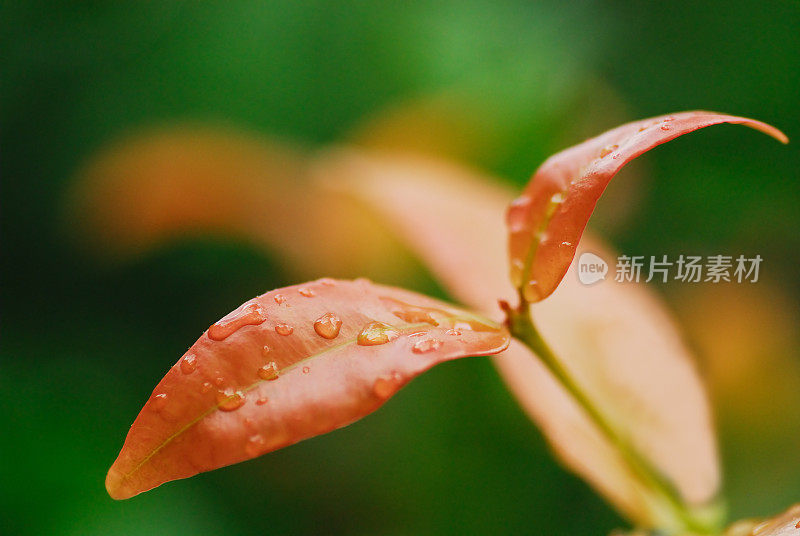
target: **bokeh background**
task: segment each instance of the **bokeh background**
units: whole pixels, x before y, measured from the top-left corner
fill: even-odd
[[[214,168],[215,177],[249,172],[241,162],[261,145],[280,146],[275,182],[295,180],[294,162],[335,144],[404,148],[466,163],[518,189],[547,155],[627,120],[687,109],[709,109],[754,117],[774,124],[799,140],[800,6],[796,1],[671,3],[474,1],[411,2],[239,1],[223,2],[4,2],[0,7],[0,150],[2,301],[0,336],[0,530],[5,534],[496,534],[601,535],[624,523],[587,487],[553,462],[542,438],[507,392],[487,358],[469,359],[439,367],[413,382],[379,411],[352,426],[252,461],[159,488],[129,501],[115,502],[106,495],[103,480],[134,417],[164,372],[209,324],[254,294],[308,277],[329,275],[322,260],[314,273],[232,225],[237,207],[215,208],[216,191],[190,172],[181,193],[164,194],[156,211],[176,212],[197,183],[214,218],[162,241],[147,238],[172,222],[120,214],[129,235],[116,231],[117,206],[136,197],[138,180],[157,185],[189,169]],[[760,254],[765,259],[758,285],[658,285],[695,350],[715,404],[732,518],[774,513],[800,499],[800,358],[798,351],[800,152],[740,127],[716,127],[662,147],[619,176],[591,225],[625,254]],[[397,244],[377,262],[358,256],[336,269],[445,296],[432,277]],[[131,190],[92,197],[90,179],[101,169],[131,177]],[[265,209],[258,227],[280,226],[281,210]],[[161,155],[137,169],[147,150]]]

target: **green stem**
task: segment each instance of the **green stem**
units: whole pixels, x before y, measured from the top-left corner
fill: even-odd
[[[674,530],[678,533],[687,533],[707,535],[719,533],[721,520],[717,508],[712,507],[710,511],[698,511],[687,506],[684,502],[679,492],[648,459],[644,457],[598,408],[558,358],[537,330],[530,314],[529,305],[520,292],[520,305],[516,310],[506,306],[507,322],[511,334],[523,343],[537,355],[561,385],[582,409],[604,437],[614,446],[633,474],[640,481],[644,488],[652,493],[659,503],[671,512],[673,526],[657,528]]]

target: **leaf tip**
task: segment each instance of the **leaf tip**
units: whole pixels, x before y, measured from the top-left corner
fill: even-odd
[[[107,492],[112,499],[117,500],[122,500],[130,498],[137,494],[137,492],[133,491],[130,485],[126,484],[124,474],[117,468],[115,463],[109,470],[105,481],[105,485]]]
[[[789,137],[783,132],[774,126],[758,121],[748,119],[748,120],[743,123],[772,137],[783,144],[789,144]]]

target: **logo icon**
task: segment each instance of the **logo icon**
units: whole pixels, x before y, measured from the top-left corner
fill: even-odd
[[[608,272],[608,265],[602,258],[595,254],[588,252],[583,252],[578,259],[578,280],[585,285],[591,285],[605,279]]]

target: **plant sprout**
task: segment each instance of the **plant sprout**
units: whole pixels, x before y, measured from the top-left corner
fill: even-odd
[[[493,356],[510,388],[545,434],[562,463],[592,484],[641,534],[712,535],[797,535],[798,507],[768,522],[742,521],[726,529],[716,447],[704,391],[684,349],[657,301],[638,286],[579,287],[567,274],[574,270],[574,258],[579,251],[602,251],[605,246],[583,233],[597,201],[615,174],[629,161],[661,144],[698,129],[722,123],[744,124],[787,143],[784,133],[756,120],[708,112],[686,112],[629,123],[554,155],[541,165],[520,197],[509,204],[505,231],[497,223],[506,194],[454,183],[425,181],[423,167],[379,156],[372,160],[343,152],[331,154],[316,165],[323,184],[375,208],[455,295],[476,310],[467,310],[419,294],[365,280],[322,279],[271,291],[248,301],[212,325],[163,377],[136,419],[105,481],[110,496],[123,500],[167,482],[246,460],[349,424],[376,410],[410,380],[440,362],[471,356]],[[413,178],[399,182],[388,169]],[[602,348],[595,342],[604,336],[613,341]],[[618,376],[610,383],[598,370]],[[502,233],[507,236],[508,258],[503,250]]]

